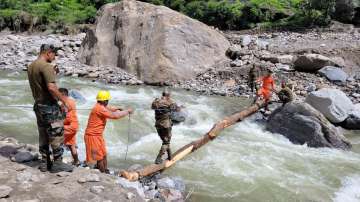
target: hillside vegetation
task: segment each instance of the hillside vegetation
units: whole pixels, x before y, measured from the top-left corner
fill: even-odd
[[[199,20],[209,25],[217,27],[221,29],[229,29],[236,30],[252,28],[257,26],[268,27],[296,27],[323,26],[330,22],[331,18],[339,19],[345,22],[355,22],[359,17],[359,0],[257,0],[141,0],[143,1],[158,5],[163,5]],[[69,26],[79,24],[93,23],[98,9],[104,4],[119,1],[117,0],[0,0],[0,29],[9,28],[16,31],[23,31],[35,28],[41,31],[51,28],[51,27],[59,29]]]

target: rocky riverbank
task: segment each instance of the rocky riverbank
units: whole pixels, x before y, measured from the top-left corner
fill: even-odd
[[[125,201],[184,201],[185,186],[181,178],[173,177],[167,177],[159,174],[147,179],[143,179],[138,182],[130,182],[122,178],[101,173],[96,169],[92,169],[80,167],[75,168],[72,173],[61,172],[56,174],[45,172],[40,172],[37,168],[39,162],[38,158],[39,154],[36,146],[19,143],[16,139],[12,138],[0,137],[0,161],[1,165],[0,174],[0,202],[15,201],[37,202],[56,201],[91,201],[98,202]],[[140,165],[132,165],[129,169],[138,169]]]
[[[330,28],[321,30],[310,30],[304,33],[290,32],[278,32],[247,35],[242,33],[234,32],[223,33],[228,39],[232,45],[226,53],[230,60],[225,62],[198,74],[194,79],[177,82],[164,81],[164,85],[195,91],[202,94],[229,96],[241,96],[248,97],[252,94],[247,85],[248,70],[255,63],[260,75],[265,68],[273,68],[278,86],[282,80],[293,84],[297,99],[303,100],[309,92],[325,87],[337,88],[346,93],[354,103],[360,103],[360,67],[360,38],[359,29],[349,25],[334,23]],[[25,69],[27,65],[36,58],[41,43],[53,43],[60,49],[58,58],[56,62],[60,68],[61,74],[67,76],[82,77],[114,84],[137,85],[144,84],[141,80],[117,67],[90,66],[80,63],[77,57],[78,52],[85,34],[71,35],[13,35],[9,33],[2,33],[0,40],[0,69],[9,69],[16,70]],[[324,66],[330,66],[325,69],[319,70]]]

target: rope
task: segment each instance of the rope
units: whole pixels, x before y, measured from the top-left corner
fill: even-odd
[[[127,139],[126,151],[125,156],[125,162],[127,159],[127,157],[129,145],[130,138],[131,126],[131,115],[129,114],[128,122],[128,126]]]

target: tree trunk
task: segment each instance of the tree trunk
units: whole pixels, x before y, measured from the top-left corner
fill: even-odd
[[[216,138],[221,131],[228,127],[233,125],[238,122],[242,121],[242,120],[258,111],[261,108],[265,106],[265,102],[261,100],[248,108],[242,111],[236,113],[228,117],[226,117],[222,120],[216,123],[210,131],[206,133],[203,137],[188,144],[184,146],[174,153],[171,161],[167,160],[160,164],[153,164],[149,165],[138,171],[121,171],[120,176],[125,178],[131,181],[135,181],[142,177],[151,175],[159,171],[162,171],[172,166],[178,161],[182,159],[189,154],[195,151],[210,141]]]

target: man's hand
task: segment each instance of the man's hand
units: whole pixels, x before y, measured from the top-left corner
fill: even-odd
[[[71,106],[67,103],[67,101],[66,97],[62,95],[60,91],[59,91],[57,86],[56,83],[49,83],[48,82],[47,87],[50,93],[53,97],[55,100],[59,100],[66,106],[69,111],[71,110]]]

